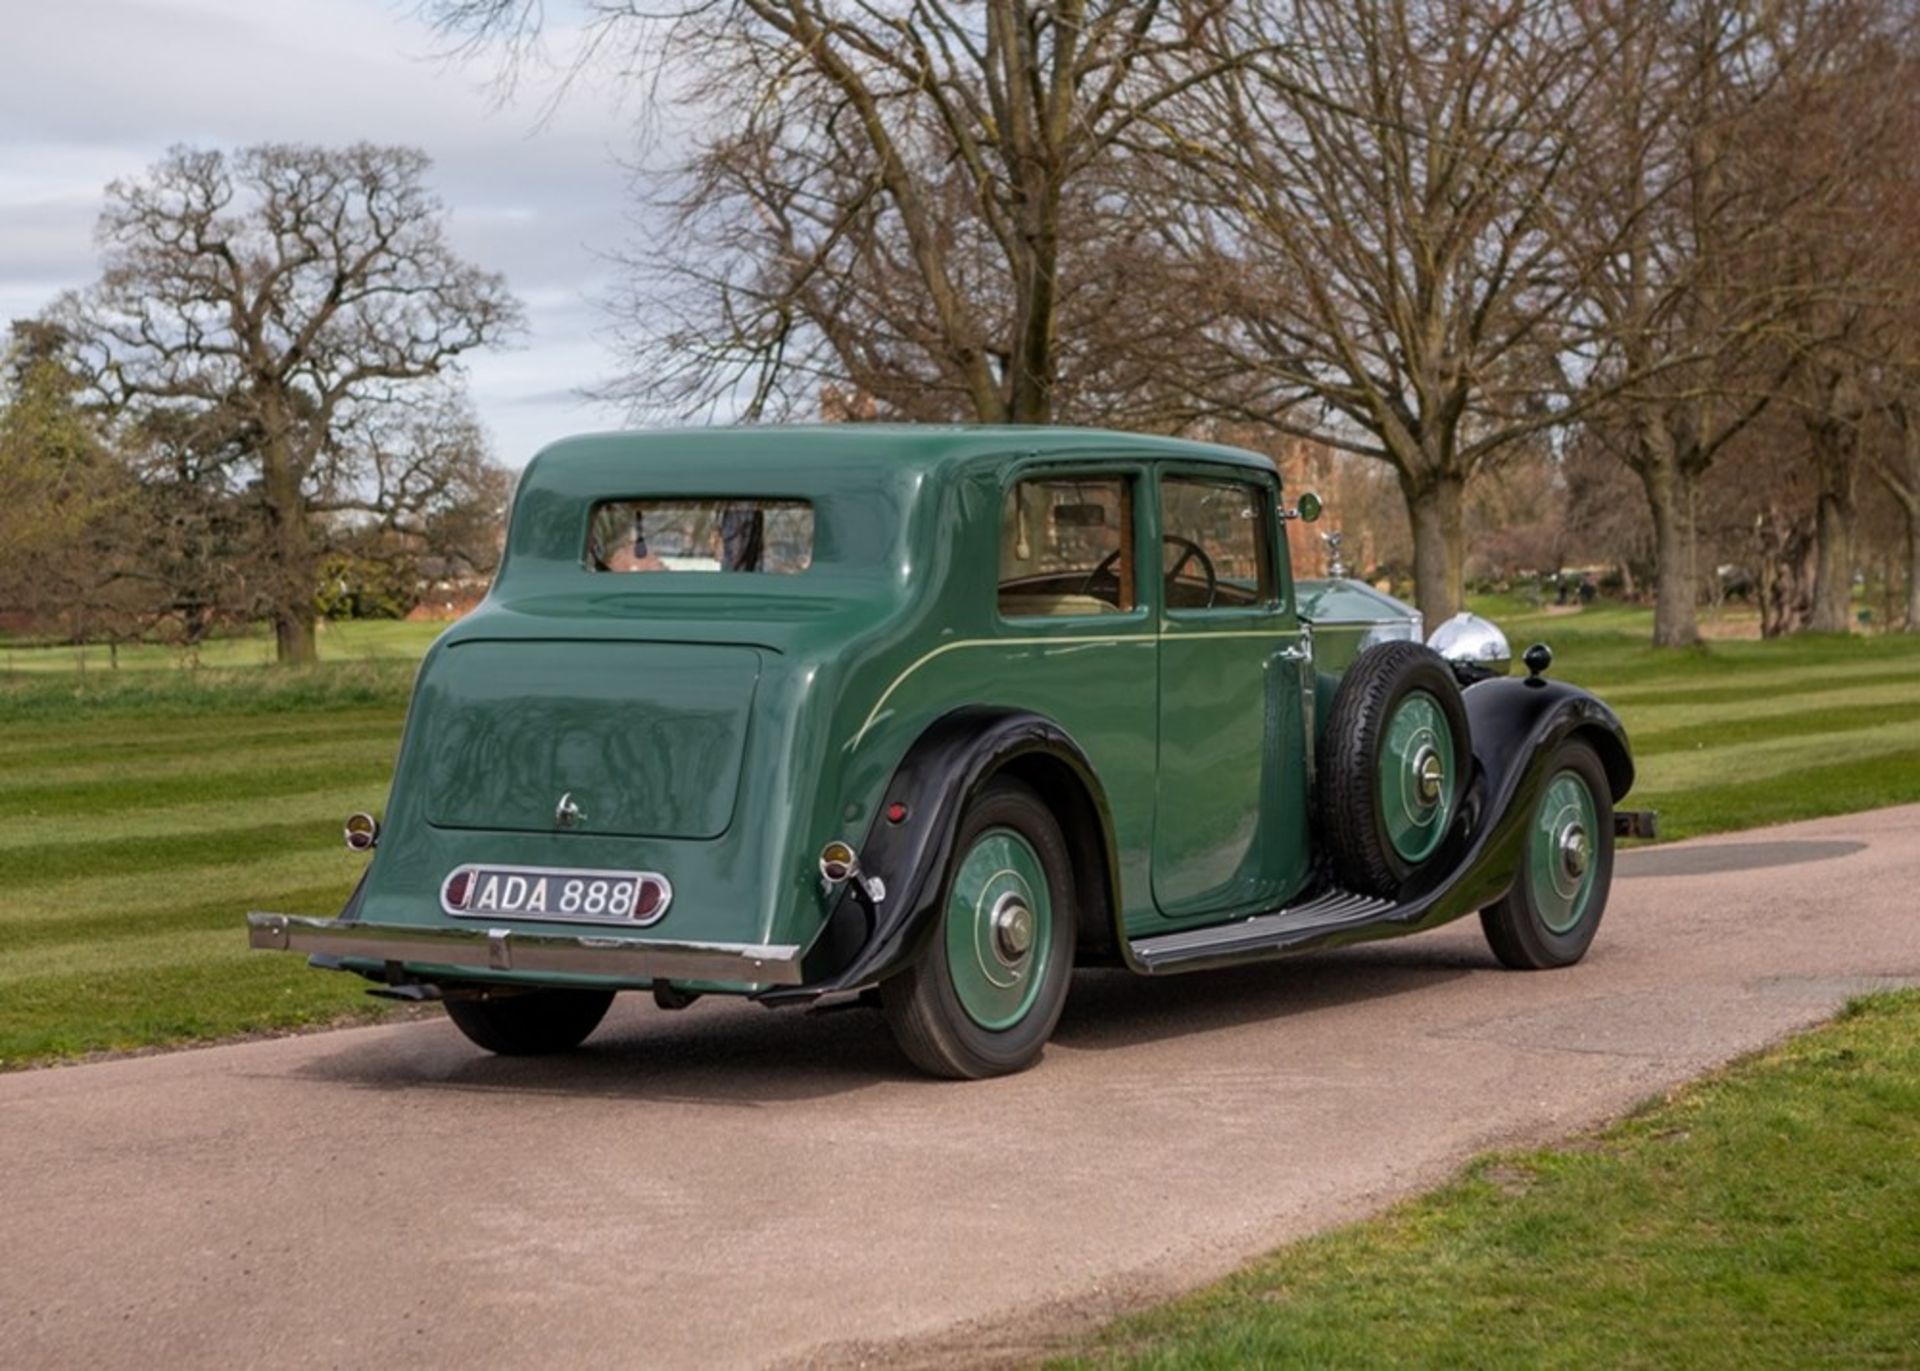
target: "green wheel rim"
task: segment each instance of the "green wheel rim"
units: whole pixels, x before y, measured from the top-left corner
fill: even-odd
[[[1444,837],[1455,808],[1457,758],[1447,717],[1436,698],[1426,691],[1413,691],[1398,704],[1388,722],[1378,763],[1378,799],[1388,841],[1396,855],[1408,864],[1417,864],[1432,855]]]
[[[1528,850],[1528,881],[1533,904],[1544,927],[1553,934],[1565,935],[1577,927],[1586,914],[1596,882],[1598,848],[1597,807],[1587,780],[1577,772],[1565,769],[1552,776],[1536,808]]]
[[[981,1028],[1003,1030],[1020,1023],[1037,1000],[1053,940],[1051,898],[1044,867],[1031,845],[1015,830],[997,827],[979,834],[964,856],[953,880],[945,913],[945,943],[950,980],[962,1008]]]

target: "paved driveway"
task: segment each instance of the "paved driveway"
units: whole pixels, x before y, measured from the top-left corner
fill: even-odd
[[[1261,1250],[1437,1181],[1473,1151],[1576,1129],[1828,1014],[1851,993],[1920,979],[1920,806],[1627,854],[1595,952],[1572,971],[1526,975],[1497,970],[1471,921],[1416,939],[1254,968],[1146,982],[1113,972],[1082,976],[1047,1060],[1026,1076],[969,1086],[922,1081],[903,1068],[871,1012],[798,1016],[709,1001],[670,1015],[635,997],[574,1057],[545,1063],[488,1059],[440,1021],[355,1030],[0,1077],[0,1366],[355,1365],[395,1354],[427,1364],[685,1366],[793,1361],[975,1364],[1032,1350],[1038,1338],[1215,1275]]]

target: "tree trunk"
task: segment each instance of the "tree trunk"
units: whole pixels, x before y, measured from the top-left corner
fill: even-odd
[[[1417,478],[1420,484],[1403,475],[1402,483],[1412,527],[1417,604],[1428,633],[1464,607],[1463,565],[1464,561],[1463,479],[1457,476],[1427,475]]]
[[[274,620],[277,660],[284,664],[309,664],[317,661],[316,628],[316,615],[309,606],[304,616],[290,606],[276,612]]]
[[[1904,631],[1908,633],[1920,633],[1920,508],[1909,508],[1904,511],[1906,534],[1906,605]]]
[[[272,571],[272,609],[278,661],[284,664],[310,664],[317,659],[315,628],[317,614],[314,602],[315,579],[307,512],[301,490],[301,473],[284,437],[266,442],[262,455],[262,490],[269,524]],[[268,429],[284,431],[284,424],[270,421]],[[272,420],[278,420],[278,411],[269,411]]]
[[[1700,642],[1697,608],[1698,584],[1696,568],[1697,533],[1694,514],[1698,475],[1675,459],[1671,452],[1647,452],[1643,446],[1643,459],[1638,468],[1651,510],[1655,536],[1655,614],[1653,642],[1656,647],[1689,647]]]
[[[1045,187],[1028,187],[1028,195],[1038,202],[1026,217],[1032,220],[1024,235],[1026,249],[1015,273],[1019,301],[1009,383],[1009,421],[1014,424],[1044,425],[1052,422],[1056,364],[1054,334],[1057,310],[1055,278],[1058,264],[1057,196]]]
[[[1840,633],[1851,631],[1852,533],[1856,510],[1850,455],[1836,452],[1820,463],[1821,482],[1816,509],[1815,539],[1816,549],[1812,611],[1808,624],[1810,631]]]
[[[1814,551],[1813,518],[1803,509],[1788,510],[1770,502],[1757,521],[1755,529],[1759,568],[1757,589],[1761,612],[1762,637],[1772,639],[1803,630],[1811,610]]]
[[[1904,632],[1920,634],[1920,418],[1906,403],[1896,403],[1891,410],[1901,437],[1900,466],[1882,465],[1877,468],[1883,483],[1900,508],[1906,531],[1906,611]]]

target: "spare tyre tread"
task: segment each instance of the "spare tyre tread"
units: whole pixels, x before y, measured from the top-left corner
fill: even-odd
[[[1349,890],[1386,897],[1394,896],[1411,871],[1390,853],[1381,822],[1377,797],[1378,752],[1392,704],[1413,689],[1423,689],[1435,697],[1453,727],[1457,774],[1449,779],[1459,797],[1472,758],[1464,704],[1451,668],[1440,655],[1422,643],[1402,639],[1367,648],[1354,660],[1342,679],[1326,723],[1318,768],[1321,780],[1320,829],[1337,877]]]

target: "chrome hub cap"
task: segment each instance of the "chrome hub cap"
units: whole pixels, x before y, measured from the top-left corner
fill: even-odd
[[[1576,879],[1584,875],[1591,861],[1590,841],[1584,828],[1576,823],[1568,826],[1562,834],[1559,845],[1562,861],[1568,874]]]
[[[954,874],[943,920],[947,971],[960,1006],[980,1027],[995,1031],[1009,1029],[1023,1020],[1039,997],[1052,949],[1053,909],[1045,868],[1038,854],[1021,834],[1009,828],[994,828],[980,834],[964,854]]]
[[[1564,936],[1578,926],[1589,910],[1597,878],[1598,805],[1583,775],[1568,769],[1551,777],[1536,807],[1529,843],[1526,875],[1532,903],[1547,931]]]
[[[1376,791],[1384,833],[1396,856],[1410,868],[1430,858],[1442,842],[1456,808],[1458,784],[1452,778],[1456,763],[1452,733],[1440,702],[1428,692],[1415,690],[1397,705],[1388,721],[1377,759]]]
[[[1010,965],[1017,964],[1031,951],[1034,938],[1034,914],[1016,893],[1008,892],[997,901],[991,915],[995,951],[1004,962]]]
[[[1436,804],[1441,797],[1444,780],[1444,765],[1437,751],[1430,746],[1422,749],[1415,759],[1413,765],[1417,793],[1421,801],[1428,805]]]

